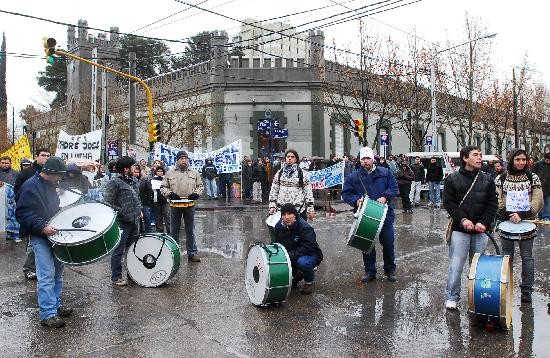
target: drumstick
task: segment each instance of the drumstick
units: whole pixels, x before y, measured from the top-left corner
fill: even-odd
[[[72,228],[69,228],[65,229],[55,229],[58,231],[79,231],[94,232],[94,233],[98,231],[94,230],[88,229]]]
[[[535,224],[550,225],[550,221],[546,220],[534,219],[536,220],[524,220],[522,221],[533,223]]]

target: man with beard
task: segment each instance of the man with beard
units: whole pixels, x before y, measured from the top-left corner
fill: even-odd
[[[186,234],[186,248],[189,262],[200,262],[194,236],[194,219],[195,205],[194,201],[198,199],[203,192],[204,187],[199,173],[189,167],[188,161],[189,159],[186,151],[179,151],[176,156],[176,168],[168,172],[163,179],[160,190],[162,195],[169,200],[170,206],[170,231],[174,240],[179,243],[179,234],[181,226],[182,215],[183,217]],[[182,207],[173,201],[187,199],[193,201]]]

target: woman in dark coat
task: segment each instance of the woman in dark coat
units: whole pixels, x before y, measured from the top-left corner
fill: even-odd
[[[249,200],[253,199],[252,198],[253,176],[253,170],[252,163],[250,159],[246,159],[244,163],[243,162],[242,174],[242,178],[243,184],[242,182],[244,193],[244,199]]]
[[[396,178],[398,185],[400,194],[402,199],[403,213],[411,213],[413,212],[411,203],[409,195],[410,195],[412,181],[414,180],[414,174],[408,165],[404,162],[402,162],[396,174]]]

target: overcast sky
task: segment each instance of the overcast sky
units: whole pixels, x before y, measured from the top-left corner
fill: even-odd
[[[547,31],[543,26],[546,22],[550,6],[544,1],[526,0],[520,2],[504,0],[425,0],[377,15],[365,20],[383,36],[391,35],[394,40],[405,43],[409,33],[414,32],[421,38],[439,45],[439,49],[445,48],[448,40],[451,44],[464,42],[464,13],[480,18],[489,33],[498,33],[497,37],[491,40],[494,54],[493,64],[500,75],[510,77],[513,66],[520,66],[526,54],[532,67],[538,70],[532,74],[546,83],[550,83],[550,52],[547,39]],[[160,19],[187,8],[183,3],[172,0],[159,0],[148,2],[101,0],[90,2],[75,0],[44,1],[40,0],[19,0],[15,1],[2,1],[0,9],[76,24],[79,19],[86,19],[89,26],[108,30],[110,26],[118,26],[121,32],[132,32]],[[27,105],[47,105],[52,97],[37,85],[36,75],[46,67],[41,42],[44,36],[55,37],[62,48],[66,48],[66,26],[0,13],[0,28],[6,35],[8,53],[39,55],[39,58],[21,58],[8,54],[7,71],[7,85],[8,101],[15,106],[16,113]],[[192,3],[236,19],[251,17],[266,19],[310,9],[333,5],[329,8],[305,15],[289,17],[286,21],[296,25],[344,11],[344,7],[334,4],[338,3],[351,8],[358,8],[381,0],[310,0],[298,1],[280,0],[276,1],[254,0],[186,0]],[[169,39],[184,39],[201,31],[221,29],[227,30],[230,36],[238,32],[240,24],[233,20],[191,9],[134,33]],[[351,51],[357,51],[357,21],[324,28],[326,43],[331,43],[333,38],[340,47],[351,46]],[[183,50],[181,45],[172,47],[173,52]],[[394,1],[399,5],[412,1]],[[97,31],[90,30],[95,36]]]

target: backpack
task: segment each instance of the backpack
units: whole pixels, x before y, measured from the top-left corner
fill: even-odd
[[[302,169],[298,166],[297,171],[298,169],[299,187],[302,188],[304,187],[303,177],[303,173]],[[278,184],[280,187],[280,182],[282,173],[282,169],[280,169],[279,172],[278,180]]]

